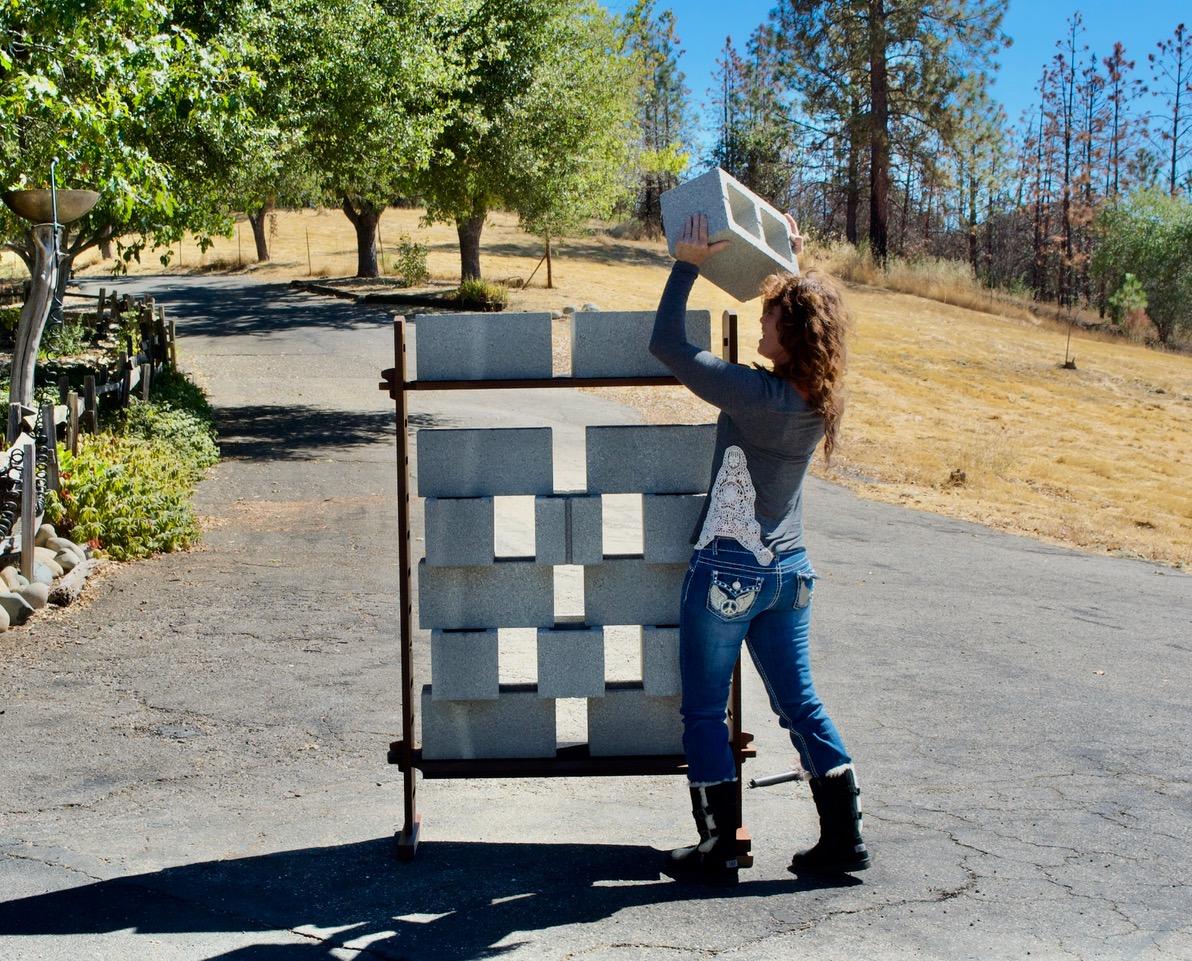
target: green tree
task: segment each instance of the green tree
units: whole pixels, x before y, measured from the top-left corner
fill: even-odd
[[[1157,187],[1138,191],[1104,209],[1098,220],[1100,239],[1093,260],[1094,274],[1105,279],[1111,289],[1119,289],[1131,273],[1145,292],[1148,315],[1154,324],[1163,343],[1168,343],[1182,331],[1192,330],[1192,202],[1181,196],[1172,196]]]
[[[460,246],[462,279],[480,278],[480,240],[487,212],[500,204],[517,211],[536,229],[577,217],[589,198],[589,215],[602,212],[626,161],[621,142],[628,134],[625,122],[631,107],[630,72],[620,62],[624,55],[615,42],[606,12],[588,0],[465,0],[466,14],[460,23],[437,26],[440,45],[460,74],[445,106],[447,117],[435,144],[435,159],[419,176],[417,194],[426,200],[428,220],[455,223]]]
[[[6,187],[47,187],[51,160],[58,157],[60,186],[97,188],[102,197],[91,213],[65,233],[63,282],[73,260],[83,251],[114,238],[131,237],[121,246],[124,259],[138,257],[145,247],[167,245],[189,230],[204,235],[228,230],[223,193],[234,144],[244,139],[252,121],[245,99],[254,82],[238,37],[224,36],[202,43],[194,33],[170,20],[170,9],[152,0],[97,0],[83,8],[69,0],[8,0],[0,10],[0,181]],[[24,226],[5,213],[0,230],[27,265],[33,256]]]
[[[557,54],[540,65],[527,92],[520,119],[505,143],[513,173],[505,202],[518,212],[524,229],[544,238],[548,288],[553,286],[552,240],[579,231],[590,217],[610,217],[618,205],[631,194],[634,88],[635,73],[631,59],[617,55],[620,45],[614,22],[593,7],[576,9],[568,16],[561,17],[556,25]]]
[[[466,3],[452,0],[291,0],[273,11],[285,21],[277,26],[277,46],[288,64],[294,110],[292,122],[301,127],[314,178],[322,194],[338,204],[355,228],[357,239],[357,277],[377,277],[376,229],[384,209],[396,199],[412,195],[419,172],[428,168],[447,117],[445,103],[456,88],[458,73],[451,63],[454,44],[471,33],[464,15]]]
[[[784,61],[781,72],[805,97],[813,115],[835,110],[837,115],[865,120],[860,131],[850,125],[848,134],[860,133],[868,150],[869,186],[869,245],[876,259],[883,261],[887,255],[893,124],[901,122],[923,125],[949,143],[955,127],[955,96],[966,76],[971,84],[980,79],[995,49],[1006,41],[999,29],[1007,0],[927,0],[921,3],[894,3],[889,0],[782,0],[772,13],[776,49]],[[846,112],[840,103],[842,96],[849,106]]]
[[[658,233],[662,229],[660,195],[677,185],[690,160],[692,139],[689,96],[684,74],[678,65],[681,55],[673,11],[656,11],[656,0],[636,0],[622,22],[627,51],[638,71],[636,111],[639,138],[637,163],[640,173],[635,215],[650,233]]]

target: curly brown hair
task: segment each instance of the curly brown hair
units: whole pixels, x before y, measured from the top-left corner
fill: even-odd
[[[773,372],[805,395],[811,407],[823,416],[825,432],[824,458],[829,462],[836,445],[839,425],[845,406],[843,379],[846,365],[846,336],[851,322],[837,286],[826,274],[812,269],[804,275],[776,274],[769,277],[762,284],[763,311],[779,308],[778,338],[788,358],[774,365]]]

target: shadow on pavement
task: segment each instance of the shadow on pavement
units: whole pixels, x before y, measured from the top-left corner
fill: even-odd
[[[395,438],[395,414],[391,411],[349,412],[302,405],[219,406],[216,412],[221,454],[224,459],[257,460],[304,460],[316,457],[321,449],[364,446]],[[409,425],[414,428],[442,426],[449,421],[427,414],[409,414]]]
[[[230,278],[153,275],[132,277],[126,286],[115,280],[117,292],[129,288],[146,289],[166,308],[168,315],[178,319],[180,331],[186,336],[263,336],[298,328],[319,328],[329,330],[373,329],[390,324],[392,313],[381,308],[359,306],[347,301],[303,293],[284,282],[256,282],[237,275]],[[111,290],[113,281],[87,277],[86,293],[105,285]]]
[[[308,945],[251,944],[213,957],[243,961],[294,961],[336,958],[335,948],[367,948],[367,955],[391,959],[476,959],[500,956],[528,938],[517,933],[600,920],[637,905],[782,894],[859,883],[853,879],[745,880],[735,888],[704,888],[676,883],[657,875],[658,852],[643,846],[458,842],[425,842],[410,864],[395,860],[393,839],[385,838],[333,847],[301,849],[254,857],[191,864],[0,903],[0,934],[30,936],[97,934],[131,929],[144,934],[295,931],[312,937]]]

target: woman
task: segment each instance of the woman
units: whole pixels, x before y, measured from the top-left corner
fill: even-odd
[[[693,813],[701,841],[670,853],[663,871],[676,878],[717,883],[737,882],[735,829],[739,821],[735,762],[725,721],[732,671],[744,639],[783,727],[788,730],[809,778],[822,832],[817,845],[794,856],[790,868],[794,872],[849,872],[867,868],[871,861],[861,836],[861,817],[852,758],[814,690],[810,673],[808,640],[815,575],[803,545],[801,486],[813,453],[821,438],[830,459],[841,417],[846,314],[836,287],[823,275],[773,275],[764,282],[759,354],[771,362],[772,370],[727,363],[685,341],[686,300],[702,263],[728,243],[708,244],[706,216],[691,216],[676,247],[676,260],[658,309],[649,350],[698,396],[719,408],[712,484],[694,535],[696,549],[682,589],[680,639],[684,740]],[[796,221],[787,215],[796,254],[803,248]]]

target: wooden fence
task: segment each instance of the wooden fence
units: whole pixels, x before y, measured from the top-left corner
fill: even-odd
[[[34,535],[41,523],[46,493],[59,490],[57,443],[61,441],[73,454],[77,454],[80,434],[98,432],[101,408],[124,408],[133,396],[148,400],[153,380],[166,370],[177,370],[175,325],[152,297],[135,299],[100,289],[97,300],[97,329],[115,339],[120,347],[114,363],[86,368],[78,385],[78,371],[70,378],[62,376],[58,383],[60,405],[46,404],[33,414],[14,405],[9,417],[17,424],[16,437],[8,449],[0,453],[0,558],[19,554],[22,573],[29,578],[34,560]],[[134,314],[131,322],[125,322],[129,313]]]
[[[100,408],[124,408],[133,396],[148,400],[153,379],[165,370],[177,370],[175,322],[166,316],[165,308],[156,304],[153,297],[134,299],[101,289],[98,294],[97,327],[106,326],[121,342],[115,365],[94,369],[83,375],[82,383],[73,387],[67,377],[58,378],[59,402],[66,408],[64,442],[72,453],[77,453],[79,434],[98,432]],[[131,312],[136,314],[136,326],[128,337],[123,330],[123,316]]]

